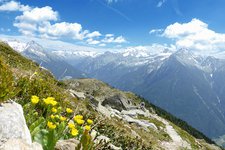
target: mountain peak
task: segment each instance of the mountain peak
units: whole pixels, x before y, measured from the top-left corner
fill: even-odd
[[[147,48],[142,46],[138,46],[136,47],[129,47],[122,53],[124,57],[132,56],[133,57],[148,57],[149,56],[149,52]]]

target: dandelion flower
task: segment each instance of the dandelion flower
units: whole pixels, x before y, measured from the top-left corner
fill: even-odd
[[[51,104],[53,106],[57,105],[57,101],[51,101],[50,105]]]
[[[43,100],[46,105],[50,105],[51,104],[53,106],[57,105],[57,100],[56,102],[54,97],[47,97],[49,98],[43,99]]]
[[[84,120],[80,119],[78,119],[77,118],[76,123],[80,125],[84,124]]]
[[[75,125],[73,123],[69,122],[68,125],[69,128],[71,129],[75,128]]]
[[[38,97],[34,95],[34,96],[31,97],[31,100],[32,104],[37,104],[39,101],[39,97]]]
[[[91,119],[87,119],[87,123],[90,125],[94,123],[93,122]]]
[[[79,120],[77,119],[81,119],[82,121],[83,117],[82,115],[77,115],[75,116],[74,117],[74,121]]]
[[[78,130],[75,128],[74,127],[71,131],[71,135],[73,136],[77,136],[78,134]]]
[[[48,121],[47,126],[51,129],[55,129],[56,127],[56,125],[52,122]]]
[[[56,118],[55,117],[53,114],[49,117],[52,119]]]
[[[91,126],[87,125],[83,128],[85,128],[85,130],[90,131],[91,130]]]
[[[60,120],[63,121],[67,120],[66,119],[66,117],[60,116]]]
[[[57,113],[57,109],[53,107],[51,110],[53,113]]]
[[[66,108],[66,112],[69,114],[73,112],[73,110],[69,108]]]

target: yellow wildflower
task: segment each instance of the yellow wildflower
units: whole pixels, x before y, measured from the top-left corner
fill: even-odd
[[[53,114],[49,117],[52,119],[56,118],[55,117]]]
[[[74,117],[74,121],[79,120],[77,119],[81,119],[82,121],[83,117],[82,115],[77,115],[75,116]]]
[[[90,131],[91,130],[91,126],[87,125],[83,128],[85,128],[85,130]]]
[[[54,100],[56,99],[52,97],[48,97],[48,98],[43,99],[44,103],[47,105],[51,104],[53,106],[57,105],[57,101]]]
[[[51,101],[49,98],[46,98],[44,99],[43,100],[46,105],[48,105],[52,102]]]
[[[78,134],[78,130],[75,128],[74,127],[71,131],[71,135],[73,136],[77,136]]]
[[[57,101],[51,101],[50,105],[51,104],[53,106],[57,105]]]
[[[53,113],[57,113],[57,109],[53,107],[51,110]]]
[[[56,117],[58,120],[59,116],[60,115],[55,115],[55,119]]]
[[[94,123],[93,122],[91,119],[87,119],[87,123],[90,125]]]
[[[49,122],[48,120],[47,126],[51,129],[55,129],[56,127],[56,126],[53,122]]]
[[[66,117],[60,116],[60,120],[63,121],[67,120],[66,119]]]
[[[39,101],[39,97],[38,97],[34,95],[34,96],[31,97],[31,101],[33,104],[37,104]]]
[[[71,129],[75,128],[75,125],[73,123],[69,122],[68,125],[69,128]]]
[[[78,119],[74,121],[78,122],[76,123],[80,125],[84,124],[84,120],[80,119]]]
[[[66,108],[66,112],[69,114],[73,112],[73,110],[69,108]]]

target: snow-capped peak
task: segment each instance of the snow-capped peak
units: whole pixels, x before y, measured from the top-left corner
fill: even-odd
[[[98,53],[94,51],[84,51],[68,50],[55,50],[51,52],[60,57],[68,58],[77,57],[83,58],[86,57],[91,57],[93,58],[99,55],[101,53]]]
[[[19,41],[17,40],[9,40],[4,42],[8,43],[7,44],[15,50],[19,52],[23,52],[25,49],[27,44]]]
[[[31,41],[27,43],[25,48],[23,52],[26,53],[32,53],[36,55],[41,57],[45,57],[46,56],[46,52],[45,52],[43,47],[34,41]]]
[[[136,46],[138,47],[129,47],[122,53],[124,57],[126,57],[130,56],[139,58],[140,57],[148,57],[149,55],[148,49],[146,47],[140,46]]]

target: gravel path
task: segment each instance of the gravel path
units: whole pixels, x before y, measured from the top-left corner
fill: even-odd
[[[170,125],[169,122],[162,118],[155,115],[153,117],[162,122],[166,125],[166,128],[165,128],[168,135],[171,137],[172,141],[168,142],[165,142],[165,141],[161,143],[162,147],[169,150],[179,150],[180,148],[184,148],[191,149],[191,148],[190,144],[183,140],[173,127],[173,126]]]

